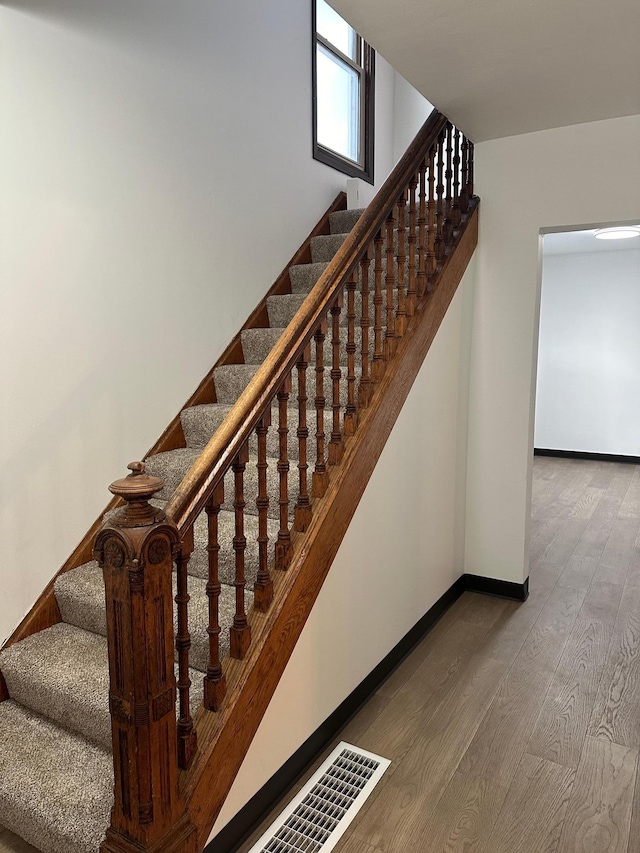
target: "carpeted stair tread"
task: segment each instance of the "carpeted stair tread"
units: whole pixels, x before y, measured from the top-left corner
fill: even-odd
[[[109,752],[58,726],[51,721],[10,700],[0,703],[0,823],[44,853],[97,853],[109,823],[113,799],[113,775],[112,758]]]
[[[159,477],[165,482],[165,487],[158,493],[158,497],[168,500],[187,472],[190,466],[200,453],[199,449],[182,448],[152,455],[145,462],[146,469],[149,474]],[[244,475],[244,484],[245,514],[250,515],[257,515],[258,511],[256,504],[257,494],[257,456],[250,456]],[[270,500],[268,515],[272,518],[279,518],[278,493],[278,485],[276,476],[268,476],[268,492]],[[234,488],[234,472],[230,468],[225,477],[225,501],[222,508],[233,512]],[[289,475],[289,493],[290,501],[295,501],[295,489],[298,472],[294,465],[291,465]],[[269,470],[276,472],[278,460],[272,457],[267,459]],[[341,392],[346,397],[346,380],[341,380]]]
[[[311,238],[310,244],[312,263],[327,262],[332,259],[348,235],[345,233],[338,234],[335,233],[327,235],[321,235]]]
[[[364,209],[353,209],[349,210],[342,210],[333,212],[329,215],[330,225],[331,234],[345,234],[351,231],[360,217],[364,213]]]
[[[243,330],[241,334],[242,347],[244,358],[246,364],[261,364],[271,351],[284,331],[284,328],[260,328]]]
[[[96,562],[90,562],[60,576],[55,583],[55,594],[63,622],[106,637],[106,609],[102,571]],[[192,667],[202,672],[206,671],[208,656],[208,636],[206,632],[208,621],[208,599],[206,593],[206,579],[208,572],[206,543],[199,543],[199,556],[205,564],[205,577],[189,576],[188,589],[191,599],[189,603],[189,618],[192,643],[190,662]],[[235,608],[235,589],[228,584],[234,579],[226,565],[225,577],[223,581],[219,606],[219,616],[222,633],[220,637],[221,658],[229,652],[229,629],[232,625]],[[247,609],[253,603],[248,580],[247,599]],[[255,564],[251,586],[257,573],[257,554]],[[176,592],[176,576],[174,572],[174,596]],[[174,606],[174,624],[176,621],[176,610]]]
[[[59,575],[54,584],[54,592],[63,622],[93,633],[106,636],[106,606],[103,573],[96,561],[91,561],[72,570]]]
[[[303,293],[308,294],[319,278],[328,266],[328,261],[322,262],[306,264],[294,265],[289,268],[289,274],[292,293]]]
[[[145,461],[145,469],[148,474],[161,478],[164,482],[164,488],[154,496],[162,500],[168,500],[180,483],[190,468],[200,455],[200,450],[191,448],[180,448],[159,453],[149,457]]]
[[[108,704],[109,682],[107,647],[106,638],[65,623],[59,623],[21,641],[6,649],[0,654],[0,667],[5,678],[10,697],[22,705],[49,718],[68,729],[107,749],[111,748],[111,723]],[[197,709],[202,697],[202,677],[196,670],[191,670],[193,684],[191,694],[192,707]]]
[[[219,428],[232,407],[232,403],[211,403],[187,408],[182,411],[180,417],[183,431],[188,448],[204,448],[213,435]]]
[[[267,310],[271,328],[285,328],[290,324],[294,316],[306,298],[307,294],[294,293],[284,295],[267,297]],[[360,324],[362,301],[361,293],[356,291],[354,303],[356,316],[355,324],[357,328]],[[340,316],[340,326],[347,326],[346,294]],[[373,293],[371,289],[369,297],[369,312],[370,322],[373,327],[374,313]],[[383,289],[383,297],[382,325],[386,326],[386,288]],[[327,341],[331,336],[331,318],[329,314]],[[394,290],[394,295],[397,300],[397,290]]]
[[[216,398],[219,403],[232,404],[236,402],[257,371],[260,364],[244,364],[240,365],[225,365],[215,368],[213,372],[214,383],[216,394]]]
[[[244,475],[244,484],[245,516],[257,516],[258,512],[256,505],[258,486],[257,456],[252,456],[247,464]],[[267,456],[267,492],[269,500],[268,517],[272,519],[279,519],[279,478],[277,474],[277,458]],[[297,466],[291,461],[288,477],[288,492],[291,518],[298,493],[297,489],[299,476]],[[234,487],[234,475],[231,469],[225,477],[225,501],[223,508],[231,512],[233,511]]]
[[[203,404],[192,408],[202,409],[197,415],[198,430],[185,432],[185,437],[189,446],[200,449],[204,448],[214,431],[217,418],[216,407],[220,404]],[[298,411],[297,404],[288,406],[288,423],[289,427],[288,442],[288,451],[289,459],[297,461],[299,448],[296,432],[298,424]],[[267,434],[267,456],[277,459],[279,454],[278,417],[277,403],[272,406],[272,425]],[[310,434],[309,441],[315,440],[316,409],[307,407],[307,421]],[[254,431],[249,441],[249,448],[252,456],[257,457],[257,437]],[[211,417],[209,421],[209,406],[212,410]],[[289,401],[296,402],[294,394]],[[314,402],[310,396],[308,404]],[[212,433],[207,432],[210,424]],[[330,364],[325,356],[326,366]]]
[[[221,547],[219,554],[219,576],[222,584],[233,584],[235,577],[235,553],[233,549],[233,540],[235,533],[235,513],[222,509],[218,517],[218,540]],[[189,562],[188,569],[190,575],[204,579],[208,579],[207,526],[206,513],[201,513],[194,526],[195,549]],[[245,551],[245,573],[247,580],[247,590],[252,587],[256,579],[258,568],[258,515],[244,514],[244,534],[247,541],[247,547]],[[270,543],[270,549],[275,541],[279,527],[278,520],[268,518],[267,526]]]

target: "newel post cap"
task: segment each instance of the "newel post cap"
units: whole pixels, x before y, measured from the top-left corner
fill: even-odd
[[[119,527],[131,527],[146,526],[165,520],[165,512],[150,505],[149,500],[158,492],[164,488],[164,480],[146,473],[144,462],[132,462],[127,466],[131,473],[127,476],[117,480],[109,486],[109,491],[126,501],[126,506],[113,516],[109,523]]]

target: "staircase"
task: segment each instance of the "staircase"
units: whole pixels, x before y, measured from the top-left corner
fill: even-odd
[[[312,606],[377,459],[468,262],[477,239],[477,201],[473,196],[473,145],[442,116],[434,112],[367,211],[347,211],[340,196],[219,363],[143,463],[132,463],[130,475],[109,487],[117,498],[0,653],[0,824],[45,853],[95,853],[99,851],[200,851],[203,847]],[[86,560],[89,543],[96,559]]]

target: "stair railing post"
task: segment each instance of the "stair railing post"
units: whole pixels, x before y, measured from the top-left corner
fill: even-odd
[[[189,820],[178,787],[178,749],[176,719],[176,681],[174,671],[173,590],[172,580],[173,556],[179,543],[178,529],[162,512],[150,504],[149,499],[164,487],[163,480],[145,474],[142,462],[129,464],[130,475],[113,483],[109,491],[125,500],[126,505],[106,521],[95,539],[94,556],[102,568],[105,582],[110,683],[109,702],[112,725],[115,795],[110,827],[101,848],[102,853],[180,853],[196,853],[196,830]]]

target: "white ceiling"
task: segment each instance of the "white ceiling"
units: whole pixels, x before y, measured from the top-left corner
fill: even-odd
[[[543,246],[543,252],[544,256],[551,255],[604,252],[636,250],[640,252],[640,236],[628,239],[616,240],[601,240],[595,238],[595,229],[585,229],[585,230],[551,233],[544,235]]]
[[[476,142],[550,128],[640,113],[640,0],[328,0],[413,86]]]

